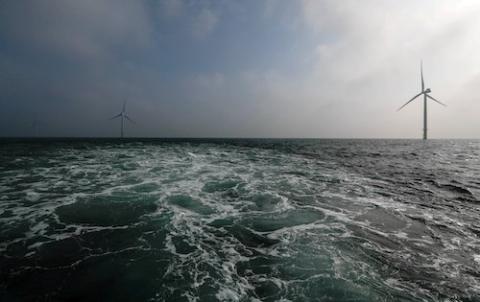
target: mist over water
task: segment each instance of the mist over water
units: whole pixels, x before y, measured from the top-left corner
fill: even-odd
[[[458,140],[415,141],[410,140],[184,140],[3,140],[0,152],[0,301],[480,301],[480,141]]]

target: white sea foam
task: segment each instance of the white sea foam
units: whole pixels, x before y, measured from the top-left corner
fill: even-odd
[[[191,277],[191,288],[183,294],[190,301],[197,301],[196,290],[212,281],[216,298],[223,301],[262,300],[253,294],[256,286],[263,282],[270,282],[283,294],[277,301],[290,301],[287,294],[304,286],[309,287],[309,281],[330,277],[352,283],[367,279],[377,286],[383,283],[383,291],[397,291],[428,300],[444,290],[440,285],[423,286],[396,276],[402,270],[423,270],[446,282],[464,282],[464,288],[457,286],[457,290],[466,297],[480,294],[480,281],[469,275],[469,269],[478,270],[480,262],[478,237],[469,228],[479,221],[474,207],[447,210],[441,202],[442,196],[419,195],[405,195],[392,189],[389,181],[371,177],[326,159],[284,153],[270,149],[209,145],[200,146],[147,145],[106,149],[94,148],[78,152],[71,150],[49,160],[49,166],[32,170],[32,175],[21,172],[0,179],[0,220],[6,228],[19,227],[18,236],[1,243],[0,249],[5,250],[9,245],[30,240],[26,257],[34,257],[37,250],[48,240],[62,240],[90,232],[134,228],[136,224],[112,227],[63,222],[56,211],[57,207],[93,200],[99,197],[107,199],[141,194],[152,199],[158,209],[139,217],[138,225],[159,217],[169,217],[165,229],[164,251],[173,257],[164,277]],[[279,225],[271,231],[258,232],[254,228],[240,224],[249,219],[268,217],[274,225],[284,213],[295,210],[317,211],[325,215],[315,221],[302,221],[302,217],[289,218],[299,220],[287,225]],[[200,205],[211,208],[212,212],[204,213],[168,202],[168,197],[185,194]],[[30,177],[39,177],[17,191],[18,196],[11,192],[12,185]],[[379,272],[392,264],[391,277],[385,278]],[[52,229],[53,223],[66,224],[64,228]],[[222,187],[223,183],[234,180],[236,185]],[[266,196],[264,201],[255,202],[255,196]],[[377,194],[377,190],[391,190],[384,195]],[[208,191],[205,184],[213,184],[214,189]],[[419,189],[432,188],[422,183]],[[46,241],[35,241],[40,236]],[[133,202],[126,198],[120,202]]]

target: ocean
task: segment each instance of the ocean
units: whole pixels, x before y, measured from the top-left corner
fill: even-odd
[[[0,144],[0,301],[418,301],[480,301],[480,140],[349,140],[289,139],[1,139]]]

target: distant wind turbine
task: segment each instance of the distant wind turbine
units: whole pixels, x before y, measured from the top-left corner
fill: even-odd
[[[131,123],[135,124],[135,122],[127,115],[126,110],[126,105],[127,101],[125,100],[123,104],[122,111],[117,115],[109,119],[112,120],[118,118],[122,119],[121,120],[121,138],[125,137],[124,136],[124,129],[125,119],[131,122]]]
[[[32,134],[33,132],[33,137],[38,137],[40,132],[40,128],[42,124],[41,122],[40,122],[35,118],[32,122],[30,126],[31,126]]]
[[[406,103],[397,110],[398,111],[414,100],[418,97],[422,95],[424,96],[424,113],[423,120],[424,124],[423,133],[423,140],[427,140],[427,98],[428,98],[444,106],[446,106],[445,104],[441,102],[429,95],[431,91],[431,89],[429,88],[425,89],[423,74],[423,64],[421,61],[421,92],[412,98]]]
[[[29,133],[28,136],[33,137],[39,137],[42,133],[43,127],[47,125],[41,120],[40,121],[36,115],[33,118],[31,123],[27,123],[26,126],[28,125],[29,129]]]

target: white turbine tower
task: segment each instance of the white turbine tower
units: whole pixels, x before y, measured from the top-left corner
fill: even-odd
[[[421,92],[412,98],[406,103],[397,110],[398,111],[414,100],[418,97],[422,95],[424,96],[424,103],[423,130],[423,139],[426,140],[427,138],[427,98],[428,98],[444,106],[446,106],[446,105],[429,95],[431,91],[431,89],[429,88],[425,89],[423,74],[423,65],[421,61]]]
[[[124,136],[124,129],[125,119],[129,121],[134,124],[136,123],[127,115],[126,110],[126,101],[127,103],[126,99],[123,104],[122,111],[117,115],[109,119],[112,120],[118,118],[122,119],[121,120],[121,136],[119,137],[123,138]]]

